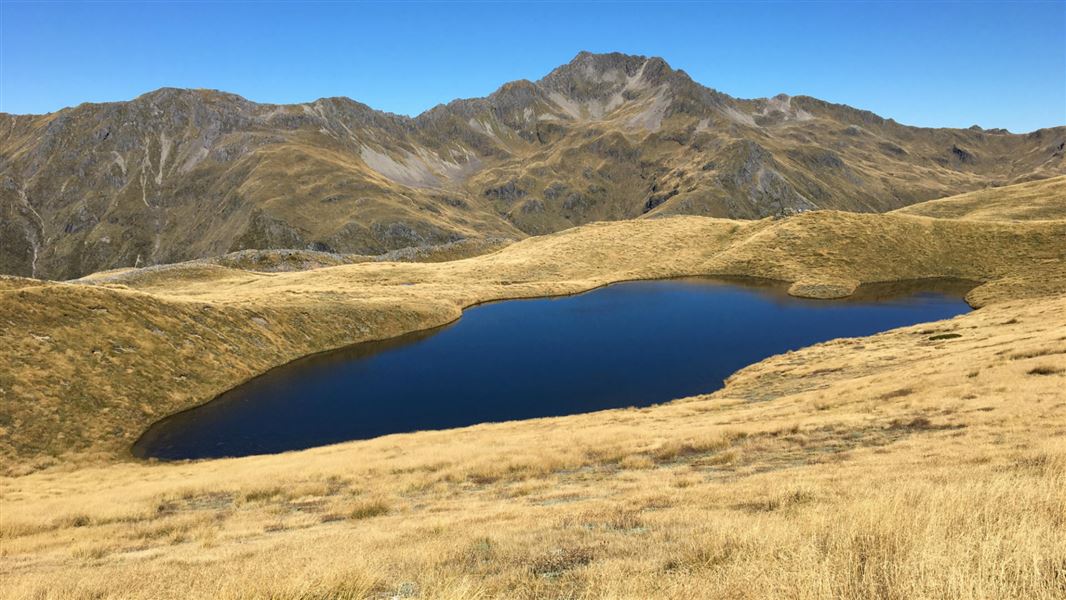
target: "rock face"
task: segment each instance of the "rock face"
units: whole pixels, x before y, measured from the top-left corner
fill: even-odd
[[[680,213],[755,218],[821,208],[861,211],[884,211],[951,194],[1066,173],[1066,126],[1017,136],[1000,130],[913,128],[858,110],[805,97],[740,100],[701,86],[659,58],[583,53],[537,82],[509,82],[487,98],[456,100],[411,118],[380,112],[343,97],[295,105],[263,105],[217,91],[161,89],[127,102],[82,105],[46,115],[0,115],[0,273],[62,279],[110,268],[178,261],[248,249],[288,248],[366,254],[470,238],[513,238],[550,232],[595,220],[641,218]]]

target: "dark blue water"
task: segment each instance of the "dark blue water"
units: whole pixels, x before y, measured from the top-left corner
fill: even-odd
[[[862,336],[905,325],[951,317],[969,310],[962,297],[971,286],[962,282],[925,282],[863,287],[852,299],[828,301],[791,298],[778,285],[713,281],[700,279],[621,283],[576,296],[492,303],[468,309],[456,324],[383,342],[368,343],[301,359],[260,376],[206,404],[155,423],[133,447],[135,456],[165,459],[186,459],[273,453],[395,433],[653,404],[719,389],[730,373],[772,355],[838,337]]]

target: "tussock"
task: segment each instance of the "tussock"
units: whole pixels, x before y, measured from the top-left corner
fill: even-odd
[[[0,598],[308,599],[421,597],[428,598],[1016,598],[1056,600],[1066,596],[1066,398],[1063,393],[1066,280],[1058,263],[1034,262],[1031,256],[1066,252],[1063,224],[950,223],[922,217],[821,213],[749,224],[691,217],[594,225],[520,242],[488,256],[431,265],[370,263],[270,275],[223,269],[184,281],[178,269],[119,288],[0,278],[0,388],[5,476],[0,477]],[[146,424],[299,354],[443,323],[474,301],[575,292],[618,279],[718,273],[865,281],[950,275],[987,282],[970,295],[983,308],[945,323],[904,328],[861,339],[839,339],[768,359],[740,370],[716,393],[652,407],[391,436],[271,456],[167,464],[133,461],[121,453]],[[933,344],[926,338],[946,330],[962,336]]]

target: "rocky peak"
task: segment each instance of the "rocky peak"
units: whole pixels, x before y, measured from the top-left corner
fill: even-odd
[[[618,53],[600,54],[581,52],[567,64],[559,67],[537,82],[537,85],[550,93],[554,92],[576,101],[583,101],[608,98],[618,93],[662,85],[674,72],[663,59]]]
[[[173,110],[187,108],[194,108],[198,109],[209,108],[228,111],[250,111],[259,105],[248,100],[239,95],[210,89],[195,89],[164,87],[141,95],[128,103],[111,103],[107,105],[125,105],[132,109],[156,108],[163,110]]]

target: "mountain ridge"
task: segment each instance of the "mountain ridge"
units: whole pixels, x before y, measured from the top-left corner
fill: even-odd
[[[484,97],[471,96],[455,98],[446,102],[441,102],[418,113],[410,115],[373,107],[354,98],[344,95],[325,96],[309,100],[285,103],[252,100],[240,94],[210,87],[192,87],[164,86],[141,93],[129,99],[93,102],[89,101],[43,113],[15,113],[0,111],[0,117],[43,117],[77,108],[129,103],[151,96],[167,92],[203,93],[228,97],[236,101],[275,107],[306,105],[327,101],[346,101],[374,112],[404,120],[415,120],[433,110],[470,100],[483,100],[498,93],[505,88],[516,85],[536,85],[543,82],[556,72],[569,66],[580,59],[588,57],[596,58],[617,56],[634,59],[660,61],[675,73],[687,77],[690,81],[715,93],[740,101],[767,101],[779,98],[788,98],[805,102],[812,101],[839,109],[846,109],[862,115],[867,115],[877,121],[891,123],[910,128],[929,130],[974,130],[992,134],[1027,135],[1043,131],[1059,129],[1063,126],[1042,127],[1029,131],[1014,132],[1002,127],[984,127],[976,123],[966,128],[914,125],[901,122],[891,117],[884,117],[874,112],[847,104],[828,101],[806,94],[779,93],[772,96],[746,98],[729,94],[701,83],[690,76],[682,69],[674,69],[659,56],[632,55],[619,52],[597,53],[581,50],[570,62],[557,67],[536,81],[524,78],[506,82]]]
[[[1066,126],[1019,134],[979,129],[915,128],[861,110],[800,95],[742,100],[704,86],[658,57],[583,53],[539,79],[508,82],[484,98],[457,99],[412,117],[383,112],[344,96],[296,104],[264,104],[222,91],[161,88],[125,102],[87,103],[45,115],[0,115],[0,273],[67,279],[107,268],[180,261],[254,248],[300,248],[367,254],[478,237],[525,237],[596,221],[687,214],[751,219],[821,208],[881,212],[940,197],[1065,173]]]

